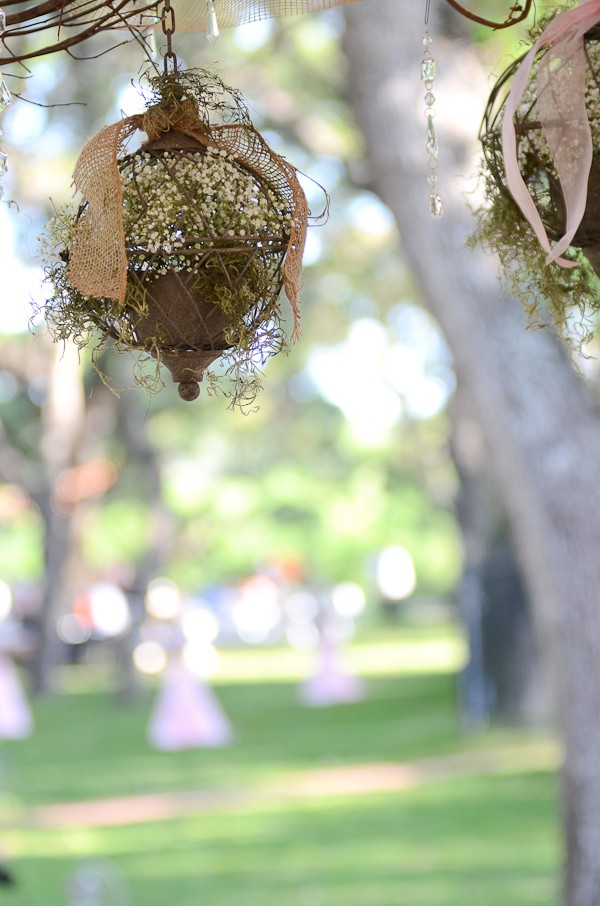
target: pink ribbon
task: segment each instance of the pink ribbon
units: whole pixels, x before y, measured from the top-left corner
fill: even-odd
[[[546,264],[554,261],[564,267],[575,267],[576,263],[560,257],[571,243],[584,215],[593,153],[592,138],[585,102],[586,82],[586,58],[583,35],[600,21],[600,0],[582,0],[579,6],[557,15],[550,23],[526,56],[518,69],[506,102],[502,130],[503,154],[508,187],[513,198],[532,227],[541,245],[547,253]],[[566,210],[566,232],[552,249],[539,213],[519,169],[514,118],[529,80],[532,67],[538,52],[545,46],[550,47],[540,61],[537,74],[537,103],[542,129],[547,139],[564,197]]]

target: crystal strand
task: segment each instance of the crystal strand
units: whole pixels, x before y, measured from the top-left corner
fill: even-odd
[[[10,91],[7,86],[1,73],[0,74],[0,113],[5,110],[8,105],[12,102],[12,96]],[[4,195],[3,179],[8,169],[8,156],[6,152],[0,148],[0,200]],[[0,24],[5,23],[5,17],[0,19]],[[2,17],[4,17],[4,12],[0,10]],[[0,129],[0,136],[4,133]]]
[[[430,187],[429,208],[431,216],[437,219],[443,216],[443,205],[438,190],[438,181],[437,172],[439,152],[439,147],[434,122],[435,112],[433,108],[435,101],[435,97],[433,93],[433,85],[436,74],[436,63],[430,51],[432,40],[427,29],[422,41],[424,52],[421,64],[421,79],[426,90],[424,98],[425,106],[425,114],[427,123],[426,138],[426,148],[428,156],[428,164],[430,171],[428,182]]]
[[[12,100],[12,96],[6,84],[2,75],[0,73],[0,113],[10,104]]]
[[[220,33],[215,7],[215,0],[207,0],[207,19],[206,36],[207,40],[211,45],[215,43],[219,37]]]

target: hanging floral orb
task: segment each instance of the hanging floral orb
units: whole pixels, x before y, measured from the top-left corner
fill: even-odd
[[[517,136],[519,169],[539,211],[550,238],[556,241],[564,234],[566,216],[565,205],[554,160],[542,125],[538,106],[536,74],[535,69],[515,114],[515,129]],[[584,36],[587,61],[585,98],[594,151],[586,209],[583,219],[573,239],[573,245],[584,249],[596,265],[600,267],[600,211],[598,190],[600,186],[600,68],[600,26]],[[486,163],[500,190],[510,197],[504,164],[501,130],[507,96],[503,89],[510,84],[522,60],[518,60],[501,76],[491,94],[485,114],[481,137]]]
[[[600,273],[600,27],[589,14],[586,22],[581,14],[577,24],[563,12],[549,22],[529,54],[511,64],[493,87],[485,113],[480,136],[483,148],[486,203],[481,211],[474,238],[498,253],[511,290],[521,298],[536,324],[547,321],[547,311],[561,335],[573,334],[574,326],[580,341],[584,341],[593,327],[592,319],[600,307],[600,294],[596,273]]]
[[[279,300],[284,285],[294,316],[293,340],[298,335],[300,266],[307,222],[307,205],[293,168],[271,150],[249,122],[237,93],[233,105],[223,101],[223,85],[209,74],[178,73],[152,80],[158,101],[141,117],[133,117],[99,132],[84,149],[75,170],[75,182],[85,198],[78,213],[60,208],[49,225],[43,244],[46,275],[54,290],[45,307],[45,316],[56,339],[70,337],[99,351],[110,337],[119,349],[143,349],[170,370],[182,398],[190,401],[199,395],[199,383],[215,359],[224,361],[234,404],[249,405],[259,388],[259,366],[286,345]],[[140,128],[150,137],[136,152],[124,154],[125,143]],[[217,387],[217,375],[207,372],[211,387]],[[210,113],[220,115],[221,123],[210,122]],[[148,376],[138,378],[148,386]]]

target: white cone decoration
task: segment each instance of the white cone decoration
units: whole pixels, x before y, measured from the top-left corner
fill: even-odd
[[[11,658],[4,654],[0,653],[0,739],[20,739],[25,738],[33,732],[33,720],[31,712],[26,696],[14,665]]]
[[[154,748],[165,751],[172,751],[194,748],[227,746],[233,739],[233,732],[230,724],[210,686],[194,676],[180,659],[171,664],[166,670],[150,720],[148,728],[148,740]]]
[[[326,632],[321,632],[318,653],[317,667],[314,675],[300,686],[299,693],[301,701],[307,706],[316,707],[323,707],[341,703],[357,702],[364,698],[364,688],[363,683],[343,666],[338,646],[327,636]]]

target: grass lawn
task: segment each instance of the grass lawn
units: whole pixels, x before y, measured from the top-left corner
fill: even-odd
[[[235,651],[225,656],[216,691],[235,728],[238,740],[230,748],[167,754],[152,751],[144,740],[151,692],[135,710],[118,709],[113,694],[87,673],[67,673],[64,696],[36,703],[36,732],[30,740],[4,745],[0,752],[7,787],[5,828],[0,839],[18,878],[18,885],[0,894],[8,906],[63,906],[66,880],[82,859],[111,859],[131,886],[133,906],[459,906],[550,906],[557,902],[559,845],[554,773],[535,761],[548,742],[522,732],[494,729],[476,737],[461,735],[456,718],[455,671],[460,659],[460,642],[448,631],[395,629],[382,638],[356,645],[351,655],[367,681],[368,698],[360,703],[325,709],[304,709],[297,702],[297,679],[304,665],[284,652]],[[416,760],[475,750],[482,752],[510,745],[510,758],[500,773],[432,779],[403,789],[340,795],[268,796],[268,784],[304,770]],[[106,826],[36,826],[35,810],[39,805],[116,796],[145,795],[186,790],[216,790],[215,802],[204,810],[163,820]]]

